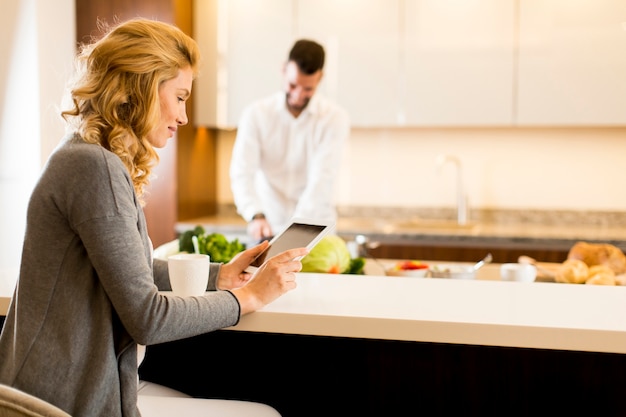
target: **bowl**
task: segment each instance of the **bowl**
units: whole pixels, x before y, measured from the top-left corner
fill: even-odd
[[[430,276],[435,278],[469,279],[467,280],[476,279],[476,271],[473,264],[437,264],[430,267],[429,270]]]
[[[518,263],[503,263],[500,268],[500,276],[503,281],[526,282],[534,282],[536,278],[537,274],[537,270],[535,266],[530,264]]]

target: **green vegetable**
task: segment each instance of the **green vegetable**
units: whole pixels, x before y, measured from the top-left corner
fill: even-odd
[[[183,233],[179,236],[179,250],[182,252],[194,253],[194,248],[192,239],[193,235],[197,237],[205,234],[205,230],[202,226],[198,225],[192,230],[188,230]]]
[[[365,258],[361,257],[356,257],[358,258],[352,258],[350,262],[350,266],[348,272],[347,270],[346,274],[364,275]]]
[[[345,241],[340,237],[336,235],[326,235],[302,260],[302,272],[337,273],[345,273],[350,270],[351,257]]]
[[[232,241],[228,241],[224,235],[217,233],[206,234],[205,229],[199,225],[192,230],[187,230],[179,236],[179,250],[182,252],[187,252],[191,253],[195,252],[193,241],[194,236],[198,238],[198,247],[200,253],[209,255],[212,262],[223,263],[227,263],[238,253],[246,249],[245,245],[241,243],[237,238]]]
[[[245,250],[245,245],[241,243],[237,238],[229,242],[224,235],[217,233],[213,233],[208,235],[202,235],[198,236],[199,251],[204,254],[208,254],[210,257],[212,262],[225,263],[229,262],[235,255]]]

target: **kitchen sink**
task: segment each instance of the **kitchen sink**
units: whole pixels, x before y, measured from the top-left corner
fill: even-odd
[[[469,222],[464,224],[460,224],[454,220],[424,219],[412,219],[408,220],[390,221],[384,228],[390,233],[396,233],[405,231],[408,232],[430,231],[437,232],[473,232],[479,227],[478,223]]]
[[[458,224],[455,220],[437,219],[424,219],[418,218],[393,220],[389,219],[375,218],[340,218],[337,223],[337,230],[346,232],[371,233],[400,233],[404,232],[411,233],[422,233],[426,232],[441,233],[456,233],[460,232],[467,233],[471,233],[477,230],[479,226],[479,223],[470,222],[463,224]]]

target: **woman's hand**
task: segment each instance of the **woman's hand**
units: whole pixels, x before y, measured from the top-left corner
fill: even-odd
[[[239,301],[242,315],[255,311],[271,302],[288,291],[296,288],[296,273],[300,271],[302,267],[301,262],[292,259],[305,256],[308,252],[307,248],[290,249],[267,260],[252,276],[244,286],[232,290],[232,293],[236,296]],[[265,242],[258,246],[266,246]]]
[[[250,273],[244,272],[245,268],[249,266],[256,256],[266,249],[269,243],[265,241],[260,244],[237,254],[231,261],[221,267],[220,274],[217,281],[217,288],[221,290],[231,290],[242,286],[249,281],[252,275]]]

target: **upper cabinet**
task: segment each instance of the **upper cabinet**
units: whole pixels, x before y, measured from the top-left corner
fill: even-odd
[[[510,125],[513,120],[513,94],[515,19],[515,0],[404,0],[404,40],[403,44],[406,88],[402,91],[407,125],[415,126],[436,125]]]
[[[221,127],[235,127],[242,110],[247,104],[282,88],[282,68],[292,43],[299,38],[313,38],[325,46],[327,59],[320,91],[346,108],[355,127],[449,126],[626,125],[626,0],[230,0],[195,0],[194,26],[206,62],[196,83],[196,120],[199,124]]]
[[[396,125],[399,120],[401,104],[398,99],[401,88],[399,68],[400,57],[399,44],[399,0],[360,0],[344,1],[322,0],[195,0],[195,35],[206,62],[197,81],[195,97],[197,101],[195,119],[199,124],[222,127],[235,127],[244,107],[251,102],[282,89],[282,69],[292,45],[298,38],[310,38],[321,43],[327,52],[324,74],[319,91],[348,109],[353,124],[363,126]]]
[[[403,107],[399,99],[404,88],[402,84],[400,40],[400,0],[301,0],[297,2],[296,29],[298,38],[308,38],[316,40],[325,46],[327,54],[327,61],[324,72],[324,77],[320,85],[320,91],[347,109],[350,114],[352,124],[356,126],[389,126],[403,123]]]
[[[626,125],[626,0],[520,0],[519,21],[519,64],[517,88],[517,125]]]
[[[290,0],[194,0],[194,34],[202,53],[203,61],[200,73],[195,83],[194,100],[195,121],[199,125],[222,127],[235,127],[244,107],[255,100],[282,89],[282,67],[286,60],[294,35],[294,2]]]

